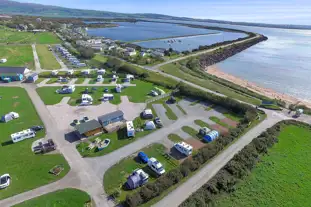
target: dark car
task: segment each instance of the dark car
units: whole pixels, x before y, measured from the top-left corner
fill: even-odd
[[[147,155],[143,152],[139,152],[138,155],[138,156],[142,161],[143,163],[147,163],[149,159]]]
[[[104,92],[108,92],[109,91],[107,87],[106,89],[105,87]]]
[[[34,126],[30,128],[34,131],[39,131],[45,128],[42,126]]]

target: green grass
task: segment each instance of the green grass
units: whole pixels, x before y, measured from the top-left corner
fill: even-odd
[[[165,102],[163,105],[166,110],[166,117],[167,115],[168,119],[173,120],[177,120],[178,118],[175,113],[174,113],[170,107],[168,107],[168,106]]]
[[[205,127],[210,128],[209,124],[208,124],[205,122],[201,120],[195,120],[195,122],[194,120],[195,124],[201,127]]]
[[[125,200],[127,194],[135,192],[135,190],[129,191],[124,191],[121,186],[126,182],[127,178],[135,169],[140,168],[144,170],[145,172],[149,174],[149,182],[153,182],[156,180],[156,176],[153,171],[151,171],[149,167],[145,164],[141,163],[137,156],[138,152],[127,158],[122,160],[115,165],[108,169],[104,175],[104,187],[105,191],[108,195],[113,193],[117,189],[121,190],[121,196],[119,197],[119,201]],[[166,148],[160,144],[154,144],[141,150],[147,154],[149,158],[154,157],[160,162],[161,162],[167,174],[167,172],[173,169],[178,165],[176,160],[172,159],[168,159],[169,157],[163,155],[166,154]]]
[[[260,105],[261,104],[261,100],[248,96],[223,85],[220,84],[211,80],[207,80],[202,78],[197,77],[191,74],[183,72],[179,67],[177,64],[170,63],[165,65],[160,68],[164,72],[180,78],[193,83],[200,86],[214,91],[218,91],[220,93],[232,98],[236,99],[256,105]]]
[[[0,30],[0,43],[7,43],[26,44],[30,44],[34,43],[41,44],[56,44],[61,43],[61,42],[56,35],[50,32],[46,32],[38,33],[35,34],[31,32],[22,32],[24,31],[19,32],[15,30],[7,28],[1,27]]]
[[[303,127],[295,126],[285,126],[278,137],[279,141],[270,149],[268,154],[261,157],[260,161],[250,175],[243,180],[237,187],[235,192],[227,196],[222,197],[218,202],[216,206],[271,206],[281,206],[286,207],[295,206],[306,207],[310,206],[311,184],[311,167],[310,163],[311,143],[311,130]]]
[[[45,81],[45,78],[39,78],[34,82],[37,84],[41,83],[44,79]]]
[[[84,142],[79,143],[76,147],[80,154],[84,157],[93,157],[102,156],[106,154],[110,153],[135,141],[138,139],[143,137],[155,131],[156,130],[146,130],[142,132],[137,132],[135,133],[135,137],[131,138],[128,138],[126,134],[126,128],[123,128],[116,132],[111,133],[107,134],[106,133],[99,136],[98,137],[90,138],[89,141],[93,142],[96,138],[100,138],[102,140],[109,138],[111,142],[110,141],[109,147],[101,151],[97,151],[97,149],[89,150],[87,148],[89,144]],[[145,120],[143,120],[139,117],[137,117],[133,122],[135,129],[144,127]]]
[[[200,137],[199,136],[198,131],[197,131],[191,127],[187,126],[183,126],[182,129],[182,130],[194,138],[202,138]]]
[[[50,78],[50,80],[45,83],[47,84],[51,84],[58,83],[58,78]],[[55,90],[54,91],[55,93]]]
[[[225,123],[221,121],[218,117],[213,116],[212,115],[209,119],[217,124],[226,128],[232,128],[232,127]]]
[[[281,110],[283,109],[276,105],[261,105],[259,106],[266,109],[275,110]]]
[[[231,112],[227,112],[223,113],[224,116],[234,121],[239,122],[244,118],[244,116],[240,114],[238,114]]]
[[[148,93],[155,87],[152,83],[140,81],[141,80],[136,80],[132,82],[137,86],[131,86],[125,89],[123,89],[121,93],[115,93],[115,86],[95,87],[98,90],[91,94],[94,100],[93,104],[97,105],[101,103],[101,99],[103,95],[105,87],[111,91],[108,93],[114,93],[114,99],[109,103],[116,104],[120,104],[121,102],[120,96],[127,96],[131,102],[138,103],[143,103],[149,98]],[[41,87],[37,89],[37,91],[43,101],[47,105],[53,105],[59,103],[63,97],[71,97],[69,104],[73,106],[75,105],[79,105],[79,100],[83,91],[87,88],[82,86],[77,86],[75,92],[71,94],[57,94],[55,91],[61,87]],[[52,83],[58,80],[53,78],[47,83]],[[91,90],[92,87],[88,87]]]
[[[102,68],[107,61],[108,61],[108,57],[103,56],[98,54],[96,54],[94,58],[93,58],[87,63],[91,66],[99,68]]]
[[[19,204],[13,206],[16,207],[85,207],[86,203],[90,203],[91,202],[91,198],[90,197],[86,192],[76,189],[67,188],[67,189],[60,190],[50,193],[31,199]]]
[[[89,84],[96,84],[97,83],[97,79],[96,78],[92,78],[89,82]]]
[[[61,67],[60,65],[51,51],[48,50],[48,46],[46,45],[36,45],[36,50],[38,54],[39,59],[41,67],[41,68],[46,69],[60,69]]]
[[[32,49],[30,45],[24,45],[16,46],[6,45],[4,46],[0,46],[0,57],[2,58],[6,58],[7,60],[7,62],[6,63],[2,63],[0,64],[1,68],[3,66],[26,67],[30,69],[34,69],[34,59]]]
[[[176,105],[179,110],[185,115],[187,115],[187,112],[178,104]]]
[[[175,143],[180,142],[185,140],[183,139],[176,134],[169,134],[168,137],[168,139]]]
[[[83,78],[78,78],[75,82],[75,84],[82,84],[83,83],[85,79]]]
[[[62,178],[66,175],[70,168],[63,156],[59,154],[41,155],[35,155],[31,150],[31,146],[32,142],[39,138],[43,138],[45,134],[44,131],[39,132],[35,138],[24,140],[20,142],[12,144],[10,134],[24,130],[35,125],[43,125],[28,95],[24,89],[17,87],[2,87],[0,90],[0,96],[2,97],[0,100],[0,114],[3,115],[12,111],[19,113],[20,118],[6,123],[0,123],[0,151],[1,163],[0,174],[9,173],[12,179],[11,185],[0,193],[0,199],[12,196],[47,184]],[[65,170],[58,176],[51,175],[48,172],[51,168],[59,164],[64,165]]]

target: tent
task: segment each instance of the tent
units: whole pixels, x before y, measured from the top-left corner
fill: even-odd
[[[152,130],[156,128],[156,127],[153,121],[147,121],[145,124],[145,130]]]
[[[19,118],[19,114],[15,112],[11,112],[7,114],[6,113],[3,117],[2,115],[1,121],[4,122],[8,122],[14,119],[15,119]]]

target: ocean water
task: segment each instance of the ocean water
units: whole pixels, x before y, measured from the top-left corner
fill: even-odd
[[[278,92],[294,96],[303,100],[311,100],[311,30],[298,30],[280,29],[256,27],[243,26],[220,24],[197,22],[190,22],[174,21],[177,23],[187,23],[211,26],[215,26],[238,29],[249,31],[265,35],[270,39],[266,41],[258,44],[230,58],[217,64],[218,68],[223,71],[230,74],[257,84],[263,87],[272,89]]]

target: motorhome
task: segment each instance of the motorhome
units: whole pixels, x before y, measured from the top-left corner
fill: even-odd
[[[93,99],[90,95],[86,94],[83,94],[81,100],[81,105],[92,105],[93,101]]]
[[[132,121],[128,121],[126,122],[127,132],[127,137],[134,137],[135,135],[135,129]]]
[[[11,134],[11,138],[14,143],[21,141],[25,139],[32,138],[36,136],[36,135],[35,131],[31,130],[32,129],[27,129],[13,134]]]
[[[174,146],[174,148],[180,152],[181,153],[187,156],[191,155],[192,153],[193,147],[190,145],[184,142],[178,142],[180,143],[175,143]]]

